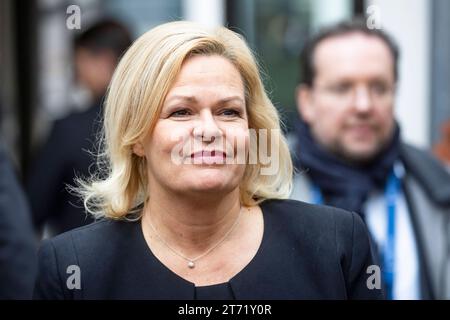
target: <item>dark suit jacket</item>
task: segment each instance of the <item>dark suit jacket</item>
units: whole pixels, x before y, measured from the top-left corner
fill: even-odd
[[[35,239],[28,205],[22,190],[14,174],[13,169],[9,162],[5,151],[0,142],[0,299],[31,299],[32,295],[37,265],[37,239]]]
[[[382,292],[378,289],[369,290],[366,283],[370,275],[366,273],[368,266],[373,264],[367,231],[361,219],[355,214],[329,207],[317,206],[291,200],[269,200],[261,204],[264,220],[264,233],[261,245],[256,255],[248,265],[229,281],[233,298],[240,299],[372,299],[382,298]],[[196,289],[194,284],[181,278],[163,265],[152,253],[146,243],[139,222],[126,222],[103,220],[44,241],[39,256],[39,273],[34,294],[36,299],[195,299]],[[74,272],[67,268],[72,265],[79,267],[80,289],[68,289],[67,282],[72,283]]]
[[[56,121],[48,140],[36,157],[27,180],[27,191],[30,201],[35,228],[40,231],[45,223],[49,224],[51,234],[55,235],[92,222],[91,218],[86,215],[83,205],[79,198],[68,192],[67,185],[74,186],[75,177],[86,177],[95,171],[95,159],[89,152],[95,151],[97,135],[101,126],[100,104],[96,105],[83,112],[74,113],[63,119]]]

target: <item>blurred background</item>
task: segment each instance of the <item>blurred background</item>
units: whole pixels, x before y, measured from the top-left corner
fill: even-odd
[[[113,18],[124,24],[135,38],[154,26],[164,22],[181,19],[194,20],[210,25],[224,25],[244,35],[259,59],[271,98],[282,114],[288,129],[295,110],[294,91],[297,81],[298,54],[307,36],[321,26],[358,15],[371,15],[369,7],[375,5],[382,28],[391,33],[401,48],[400,71],[400,84],[397,95],[396,111],[404,139],[417,146],[431,149],[435,145],[447,143],[441,129],[450,116],[450,1],[446,0],[365,0],[142,0],[0,0],[0,134],[18,172],[24,180],[34,155],[47,138],[54,122],[77,110],[82,110],[89,105],[89,93],[76,82],[74,72],[73,41],[78,34],[101,18]],[[70,5],[77,5],[80,9],[80,29],[71,29],[66,25],[73,12],[66,12]]]

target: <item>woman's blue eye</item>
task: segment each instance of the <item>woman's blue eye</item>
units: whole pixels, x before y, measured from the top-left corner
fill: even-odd
[[[229,117],[233,117],[240,116],[241,112],[237,110],[231,109],[225,109],[221,111],[220,110],[219,115]],[[170,117],[184,117],[188,116],[192,114],[190,110],[188,109],[182,109],[174,111],[170,115]]]
[[[232,109],[227,109],[222,111],[222,114],[226,116],[239,116],[240,114],[240,112],[236,110]]]
[[[182,110],[178,110],[170,114],[172,115],[169,116],[181,117],[186,116],[190,114],[189,110],[185,109],[180,109]]]

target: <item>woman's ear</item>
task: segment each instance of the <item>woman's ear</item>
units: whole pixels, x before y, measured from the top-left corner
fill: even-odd
[[[132,148],[134,154],[135,154],[140,157],[144,157],[145,155],[145,150],[141,142],[138,142],[134,144]]]

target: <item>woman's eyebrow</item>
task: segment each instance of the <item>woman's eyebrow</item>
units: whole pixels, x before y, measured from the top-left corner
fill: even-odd
[[[234,101],[238,101],[242,103],[243,104],[245,104],[245,101],[239,96],[231,96],[233,97],[229,97],[222,99],[221,99],[217,102],[221,103],[225,103]]]
[[[178,100],[185,101],[191,103],[198,103],[198,99],[194,96],[176,95],[174,95],[169,97],[166,101],[167,104],[173,100]],[[239,96],[231,96],[224,98],[220,99],[215,103],[226,103],[236,101],[242,102],[240,103],[245,104],[245,101]]]
[[[175,95],[171,95],[166,101],[167,104],[173,100],[180,100],[195,103],[197,103],[197,99],[193,96]]]

